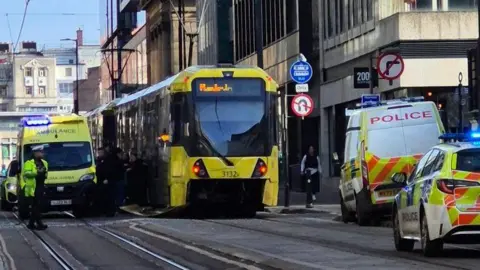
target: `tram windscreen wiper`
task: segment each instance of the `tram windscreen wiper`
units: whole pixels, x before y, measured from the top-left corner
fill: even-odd
[[[209,149],[214,155],[215,156],[219,157],[227,166],[233,166],[234,164],[233,162],[229,160],[226,156],[222,155],[218,150],[214,148],[209,140],[204,136],[203,136],[205,143]]]

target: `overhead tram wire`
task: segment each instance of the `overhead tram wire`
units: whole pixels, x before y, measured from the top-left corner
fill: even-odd
[[[26,0],[25,7],[24,11],[20,28],[18,36],[13,49],[13,52],[15,52],[18,45],[19,41],[20,40],[24,25],[26,17],[29,4],[31,0]]]
[[[99,14],[97,13],[28,13],[29,16],[99,16]],[[6,15],[17,16],[23,16],[23,13],[5,13]]]

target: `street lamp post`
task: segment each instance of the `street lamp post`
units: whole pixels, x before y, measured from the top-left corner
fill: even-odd
[[[67,39],[62,39],[62,41],[74,41],[75,43],[75,52],[76,58],[75,62],[76,66],[76,83],[74,95],[74,113],[77,114],[79,113],[79,102],[78,98],[79,94],[78,95],[79,87],[79,58],[78,51],[79,51],[78,40],[76,39],[65,38]]]

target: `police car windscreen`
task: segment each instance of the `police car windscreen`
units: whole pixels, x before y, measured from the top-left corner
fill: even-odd
[[[391,107],[387,110],[376,110],[367,112],[368,130],[368,151],[380,157],[393,157],[418,154],[424,154],[430,148],[438,143],[439,130],[437,121],[435,117],[435,107],[430,104],[417,104],[419,105],[405,107],[399,106],[395,107]]]
[[[479,173],[480,171],[480,149],[466,149],[468,150],[464,150],[457,152],[457,160],[456,169],[458,170],[471,172],[475,172]]]

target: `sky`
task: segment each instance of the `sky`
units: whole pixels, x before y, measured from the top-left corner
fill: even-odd
[[[36,41],[38,50],[44,46],[48,48],[57,47],[70,47],[75,46],[70,42],[59,41],[60,39],[67,38],[76,38],[76,30],[82,27],[84,34],[84,44],[99,44],[100,37],[99,12],[99,0],[31,0],[28,9],[23,29],[19,41]],[[19,34],[20,27],[25,6],[25,0],[0,0],[0,42],[15,43]],[[60,15],[63,13],[69,13],[74,15]]]

